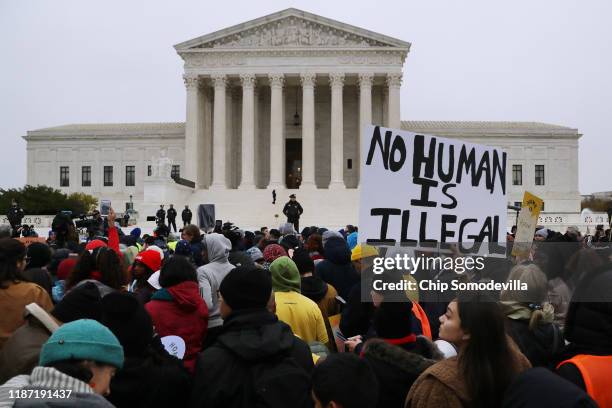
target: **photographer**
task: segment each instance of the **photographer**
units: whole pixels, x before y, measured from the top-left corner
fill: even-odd
[[[12,204],[7,213],[7,217],[12,229],[12,237],[19,237],[20,233],[18,232],[22,220],[24,216],[24,209],[20,208],[16,200],[12,200]]]

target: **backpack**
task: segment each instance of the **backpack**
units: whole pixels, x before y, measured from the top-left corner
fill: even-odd
[[[271,360],[261,361],[250,367],[250,371],[252,380],[252,389],[253,397],[251,406],[255,408],[311,408],[313,404],[310,392],[311,386],[310,377],[303,368],[298,365],[294,358],[288,355],[281,355],[276,358]]]

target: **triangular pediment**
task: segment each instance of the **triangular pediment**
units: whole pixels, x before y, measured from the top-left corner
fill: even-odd
[[[410,43],[399,40],[333,20],[295,9],[289,9],[225,29],[175,45],[175,49],[180,52],[184,51],[208,49],[244,49],[295,48],[356,48],[387,47],[409,51]]]

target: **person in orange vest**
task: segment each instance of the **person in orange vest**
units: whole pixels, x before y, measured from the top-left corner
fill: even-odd
[[[587,392],[594,401],[602,408],[612,408],[612,342],[612,272],[608,264],[606,269],[595,270],[585,278],[575,291],[568,310],[565,327],[565,338],[569,343],[562,353],[556,365],[556,372],[564,378],[574,383]]]

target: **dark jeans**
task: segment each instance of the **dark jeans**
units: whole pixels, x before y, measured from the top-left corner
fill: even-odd
[[[298,233],[300,232],[299,225],[299,219],[297,219],[293,221],[288,220],[287,222],[293,224],[296,231]]]

